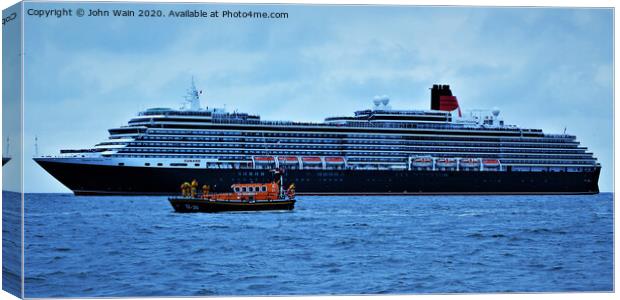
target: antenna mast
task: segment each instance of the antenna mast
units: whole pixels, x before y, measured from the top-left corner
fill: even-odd
[[[194,78],[192,75],[191,87],[187,91],[187,93],[185,97],[186,102],[189,103],[189,109],[193,111],[197,111],[201,109],[200,99],[200,95],[203,91],[198,91],[195,85]]]

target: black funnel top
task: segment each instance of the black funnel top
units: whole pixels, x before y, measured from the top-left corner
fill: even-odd
[[[440,96],[453,96],[449,85],[444,85],[434,84],[431,90],[431,110],[440,110]]]

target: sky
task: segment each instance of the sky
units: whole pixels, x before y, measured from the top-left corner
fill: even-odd
[[[435,83],[450,84],[463,110],[499,108],[506,123],[529,128],[540,128],[549,133],[571,133],[593,152],[603,166],[599,185],[602,191],[613,191],[613,135],[612,38],[613,10],[607,9],[370,6],[268,5],[263,6],[182,4],[137,5],[116,3],[105,5],[28,3],[26,9],[85,8],[162,9],[166,15],[170,9],[245,10],[288,13],[288,19],[210,19],[87,17],[40,18],[25,16],[25,124],[24,151],[27,158],[35,156],[34,139],[38,137],[38,154],[57,154],[60,149],[87,148],[108,138],[107,129],[123,125],[139,111],[151,107],[179,107],[192,76],[203,93],[203,105],[258,114],[265,120],[319,121],[333,115],[351,115],[355,110],[371,108],[374,95],[389,95],[394,109],[429,109],[429,88]],[[26,192],[70,192],[31,160],[26,158],[24,166]]]

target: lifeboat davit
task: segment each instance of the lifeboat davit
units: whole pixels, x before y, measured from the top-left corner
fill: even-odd
[[[344,164],[345,162],[344,158],[342,157],[325,157],[325,162],[331,164]]]
[[[413,166],[418,167],[432,167],[432,158],[430,157],[418,157],[413,160]]]
[[[460,166],[463,167],[470,168],[474,167],[478,167],[480,166],[480,162],[479,159],[475,158],[462,158],[460,161]]]
[[[273,159],[275,158],[271,156],[258,156],[254,157],[255,164],[261,164],[272,163],[276,160]]]
[[[436,160],[436,166],[439,167],[447,168],[452,167],[456,167],[456,160],[452,158],[440,158]]]
[[[493,168],[494,167],[499,167],[500,165],[500,161],[496,159],[484,159],[482,162],[485,167]]]
[[[305,164],[321,164],[322,162],[320,157],[314,156],[304,156],[306,157],[302,157],[302,162]]]
[[[298,164],[298,160],[296,156],[280,156],[278,157],[279,163],[284,164]]]

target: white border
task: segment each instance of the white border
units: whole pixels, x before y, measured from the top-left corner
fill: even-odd
[[[518,1],[512,0],[500,2],[487,0],[420,0],[402,1],[388,0],[384,1],[372,0],[340,1],[318,0],[310,1],[298,0],[272,1],[244,0],[239,1],[221,0],[217,3],[235,3],[280,4],[288,3],[299,4],[314,4],[377,5],[416,5],[439,6],[482,6],[515,7],[603,7],[614,9],[614,67],[613,71],[614,85],[613,93],[614,97],[614,149],[618,149],[616,135],[617,129],[615,119],[619,109],[615,104],[615,60],[616,54],[615,39],[618,29],[615,20],[615,12],[616,2],[608,0],[592,0],[588,1],[582,0],[537,0],[522,0]],[[500,294],[420,295],[391,295],[369,296],[326,296],[280,297],[226,297],[226,299],[245,299],[249,300],[266,299],[338,299],[342,300],[363,299],[408,299],[497,299],[521,299],[526,297],[530,299],[610,299],[615,298],[615,293],[544,293]],[[619,281],[615,271],[618,254],[615,242],[615,236],[619,228],[615,221],[615,213],[618,204],[614,198],[614,288],[618,286]],[[217,1],[191,1],[157,0],[148,1],[139,0],[131,2],[145,2],[212,3]],[[22,275],[24,274],[23,239],[23,220],[24,206],[22,193]],[[24,74],[22,57],[22,80],[21,84],[22,92],[22,129],[24,124],[23,111],[23,101],[24,91],[23,82]],[[16,1],[0,0],[2,10],[7,8],[15,3]],[[16,299],[11,295],[3,291],[0,294],[0,299]],[[613,176],[614,188],[617,183],[615,173],[617,164],[614,152],[614,169]],[[204,297],[179,297],[175,298],[151,297],[161,299],[180,299],[193,298],[200,299]],[[98,2],[129,2],[131,1],[123,1],[110,0]],[[57,1],[61,2],[86,2],[84,1]],[[22,299],[23,295],[23,275],[22,277]],[[49,2],[47,1],[26,1],[30,2]],[[24,26],[22,17],[22,37]],[[126,299],[144,299],[142,298],[122,298]],[[21,168],[23,177],[23,160]],[[0,89],[2,80],[0,73]],[[22,136],[22,150],[24,145]],[[22,38],[22,51],[24,47]],[[22,178],[22,191],[24,182]],[[208,297],[212,298],[224,298],[222,297]],[[85,298],[89,299],[99,299],[97,298]],[[0,115],[2,111],[0,107]]]

